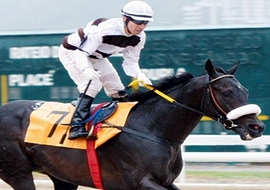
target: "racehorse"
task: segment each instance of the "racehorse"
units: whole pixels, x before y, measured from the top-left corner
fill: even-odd
[[[204,115],[222,123],[226,129],[231,130],[239,134],[242,140],[250,140],[261,136],[265,126],[256,116],[261,112],[256,104],[248,104],[248,90],[241,85],[234,75],[240,63],[238,63],[227,71],[212,64],[208,59],[205,65],[206,74],[196,77],[188,73],[184,73],[174,76],[169,76],[156,85],[153,90],[130,93],[129,101],[139,101],[130,111],[124,127],[130,129],[131,133],[122,132],[97,149],[104,189],[109,190],[142,190],[146,189],[165,190],[179,190],[173,183],[182,170],[181,145]],[[76,190],[78,185],[90,187],[94,187],[93,181],[89,172],[85,150],[47,146],[30,143],[25,143],[24,139],[29,123],[29,116],[33,110],[33,106],[39,101],[27,100],[18,100],[7,103],[0,108],[0,178],[16,190],[35,190],[32,173],[36,171],[48,175],[52,180],[56,190]],[[156,94],[155,90],[164,93],[171,101]]]

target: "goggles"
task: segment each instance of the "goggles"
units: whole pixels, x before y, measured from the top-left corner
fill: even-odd
[[[149,21],[137,20],[134,19],[130,17],[130,20],[136,24],[138,25],[142,25],[142,24],[146,25],[150,22]]]

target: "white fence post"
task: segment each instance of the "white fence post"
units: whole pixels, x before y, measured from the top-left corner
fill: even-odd
[[[185,160],[183,160],[183,167],[181,172],[179,176],[176,178],[175,183],[185,183],[186,175],[186,170],[185,172],[186,168],[185,170],[186,165],[185,167],[186,163],[185,165]],[[181,145],[182,154],[182,158],[183,158],[183,154],[185,151],[185,146],[183,145]]]

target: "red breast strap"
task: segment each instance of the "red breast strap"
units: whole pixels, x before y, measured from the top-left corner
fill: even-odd
[[[100,189],[104,189],[102,181],[101,172],[98,159],[97,154],[95,147],[95,140],[87,140],[87,153],[88,163],[89,167],[93,182],[96,188]],[[103,124],[99,123],[101,124],[97,124],[97,125],[94,129],[93,134],[95,134],[95,136],[100,128],[98,126]],[[92,114],[93,114],[100,108],[105,104],[101,104],[103,105],[100,105],[96,108],[95,109]],[[87,123],[89,128],[91,127],[92,123],[90,122],[91,123]]]
[[[101,173],[101,172],[98,159],[97,154],[95,147],[95,140],[87,140],[87,153],[88,163],[92,178],[94,184],[96,188],[100,189],[104,189],[102,182]],[[97,134],[99,128],[97,127],[95,127],[93,133],[93,134]],[[102,124],[97,124],[100,125]]]

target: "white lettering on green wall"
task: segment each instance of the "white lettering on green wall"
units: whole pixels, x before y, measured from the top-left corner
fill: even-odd
[[[58,56],[58,50],[59,46],[33,46],[29,47],[13,47],[9,48],[9,58],[12,59],[36,59],[57,58]]]
[[[54,70],[50,70],[48,73],[26,74],[12,74],[8,76],[9,86],[21,86],[19,87],[28,86],[53,86],[54,84],[53,79],[55,71]]]
[[[171,75],[180,74],[181,72],[185,72],[186,70],[183,68],[178,68],[175,73],[175,69],[173,68],[154,68],[152,69],[141,69],[144,74],[145,72],[145,74],[149,79],[154,80],[159,80],[167,76]]]

